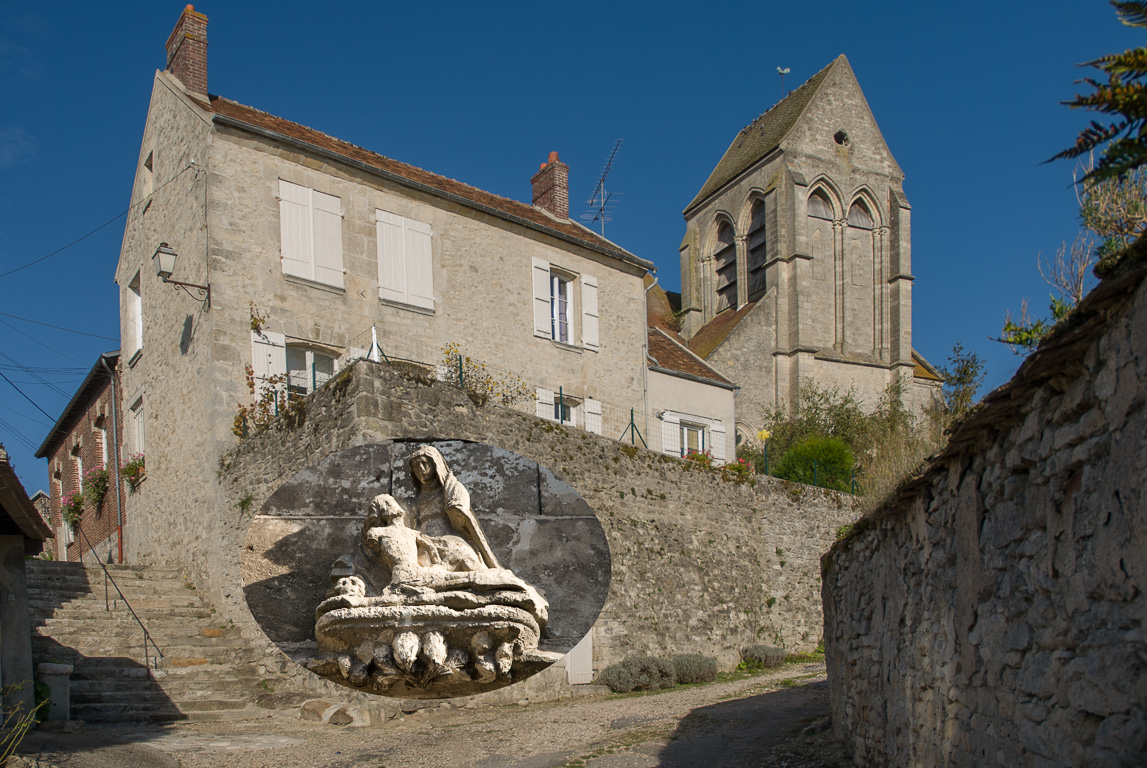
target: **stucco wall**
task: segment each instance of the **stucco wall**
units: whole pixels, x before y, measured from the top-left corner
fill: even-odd
[[[601,667],[634,653],[701,652],[717,656],[723,668],[734,666],[743,647],[758,642],[781,644],[796,650],[811,650],[821,638],[818,561],[841,525],[856,517],[851,497],[771,479],[753,485],[730,482],[717,472],[495,406],[475,406],[465,394],[442,383],[423,383],[405,378],[389,366],[362,361],[307,400],[304,423],[291,428],[286,422],[244,442],[223,462],[219,477],[219,500],[200,515],[205,530],[220,531],[218,536],[185,538],[180,530],[157,525],[148,532],[150,549],[170,552],[172,560],[183,565],[224,615],[235,620],[252,640],[271,647],[249,613],[240,590],[240,551],[253,515],[276,488],[298,471],[336,450],[392,438],[441,437],[480,441],[518,453],[548,468],[575,489],[596,512],[608,536],[612,562],[612,586],[595,630],[595,666]]]
[[[1120,271],[1102,282],[1067,322],[1020,369],[1013,381],[988,396],[982,409],[963,423],[930,471],[904,489],[895,503],[860,524],[823,559],[826,646],[834,724],[860,766],[1140,765],[1147,750],[1147,506],[1143,495],[1147,470],[1147,399],[1142,381],[1147,380],[1147,249],[1142,241]]]
[[[715,436],[710,430],[706,435],[707,447],[713,449],[713,440],[720,439],[721,445],[716,448],[726,460],[731,460],[735,453],[735,432],[734,391],[653,370],[648,371],[648,396],[651,413],[656,414],[667,409],[676,412],[682,419],[704,425],[712,425],[713,420],[719,421],[724,430]],[[646,433],[647,446],[653,450],[664,451],[666,444],[662,422],[653,421]],[[681,440],[677,436],[669,445],[676,445]]]

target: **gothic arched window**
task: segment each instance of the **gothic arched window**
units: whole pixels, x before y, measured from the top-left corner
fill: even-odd
[[[834,216],[832,206],[825,196],[823,192],[818,191],[809,197],[808,202],[808,215],[811,217],[833,220]]]
[[[850,209],[848,216],[848,226],[865,229],[872,229],[874,225],[872,216],[862,202],[854,202]]]
[[[758,198],[753,201],[751,211],[751,217],[748,234],[748,274],[749,290],[747,298],[751,301],[766,290],[765,264],[767,259],[767,251],[766,210],[764,201]]]
[[[717,308],[718,312],[728,307],[737,308],[737,273],[735,237],[733,227],[728,221],[721,220],[718,230],[718,241],[714,259],[717,277]]]

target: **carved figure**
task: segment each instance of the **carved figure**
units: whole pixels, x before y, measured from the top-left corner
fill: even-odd
[[[500,566],[470,505],[469,493],[450,470],[442,454],[433,446],[421,446],[411,454],[410,467],[415,495],[411,513],[387,493],[372,498],[360,531],[361,555],[345,554],[332,566],[328,596],[316,609],[316,640],[323,655],[307,664],[312,670],[357,688],[406,696],[466,695],[496,688],[537,671],[555,661],[559,655],[536,650],[548,619],[548,604],[535,588]]]

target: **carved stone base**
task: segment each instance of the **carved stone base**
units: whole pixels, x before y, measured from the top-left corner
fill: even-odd
[[[426,597],[389,595],[377,597],[338,596],[323,602],[315,628],[320,655],[305,664],[312,671],[363,691],[415,698],[439,698],[475,694],[499,688],[536,673],[562,656],[536,650],[541,628],[528,610],[503,604],[489,604],[466,608],[420,604]],[[473,594],[465,600],[450,600],[449,593],[436,595],[437,602],[475,602]],[[494,603],[500,602],[492,595],[487,596]]]

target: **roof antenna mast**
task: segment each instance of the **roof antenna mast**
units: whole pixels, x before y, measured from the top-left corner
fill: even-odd
[[[782,68],[778,66],[777,71],[780,76],[781,84],[781,95],[782,99],[785,98],[786,94],[784,87],[784,79],[785,75],[789,74],[791,70],[787,67]]]
[[[602,236],[605,236],[605,222],[612,220],[608,206],[614,193],[607,193],[605,184],[623,139],[618,139],[613,146],[593,193],[586,203],[589,207],[588,211],[581,215],[581,219],[592,224],[600,222]]]

